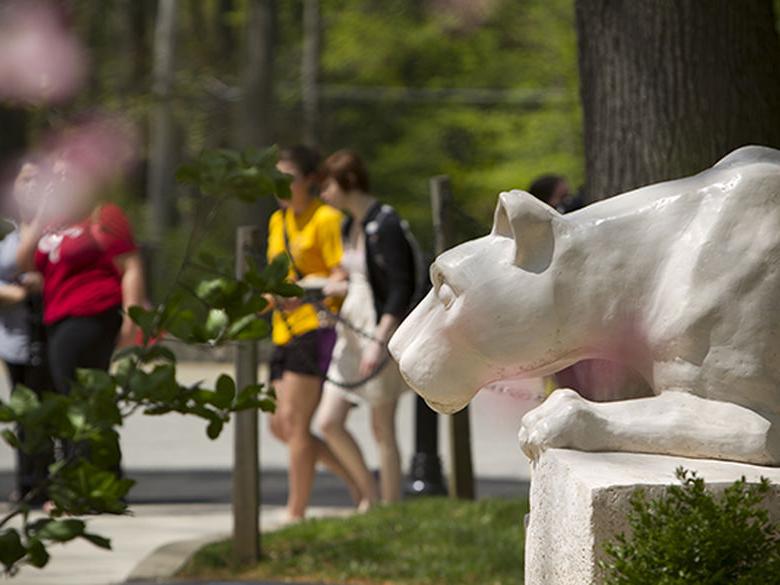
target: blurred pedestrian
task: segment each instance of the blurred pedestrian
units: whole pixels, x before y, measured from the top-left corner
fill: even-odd
[[[387,342],[410,308],[416,285],[414,253],[399,216],[393,208],[378,201],[370,192],[369,178],[362,159],[353,151],[343,150],[333,154],[325,161],[323,199],[349,215],[342,229],[345,250],[342,264],[348,275],[347,283],[332,283],[328,289],[345,291],[346,297],[340,315],[343,320],[337,326],[338,338],[325,386],[320,422],[328,443],[356,479],[360,488],[363,509],[372,506],[378,499],[376,486],[358,445],[345,425],[352,406],[365,403],[370,406],[373,432],[380,454],[380,493],[383,501],[390,502],[400,499],[401,476],[400,459],[395,426],[395,417],[398,398],[406,388],[396,364],[388,357]],[[362,384],[353,389],[354,382],[363,380]]]
[[[324,442],[311,433],[311,423],[313,415],[320,401],[323,378],[327,371],[336,337],[332,322],[321,319],[321,311],[312,304],[297,298],[285,299],[275,300],[272,335],[274,346],[271,368],[271,377],[277,396],[276,410],[271,419],[271,430],[277,438],[288,445],[290,461],[287,512],[290,520],[303,519],[311,495],[316,461],[320,461],[345,480],[355,498],[358,491],[348,472]],[[270,217],[267,254],[270,261],[281,254],[287,254],[290,260],[289,279],[300,282],[319,278],[324,280],[338,270],[342,259],[342,248],[340,230],[342,214],[319,199],[318,171],[320,159],[316,151],[304,146],[295,146],[280,152],[277,168],[292,177],[291,198]],[[339,305],[326,298],[325,303],[328,309],[336,311]]]
[[[135,242],[129,221],[119,206],[111,203],[99,203],[95,189],[78,189],[83,183],[70,177],[80,153],[64,151],[55,154],[43,168],[46,179],[41,197],[35,203],[35,215],[22,227],[17,259],[21,270],[37,270],[43,277],[44,322],[47,334],[49,367],[56,392],[67,394],[79,368],[108,370],[112,355],[118,343],[131,345],[135,336],[135,327],[123,309],[145,303],[145,287],[142,260]],[[115,471],[120,474],[118,435],[115,444],[117,463]],[[66,456],[71,454],[75,446],[65,444]]]
[[[25,203],[34,191],[39,188],[37,166],[25,161],[16,177],[13,185],[14,217],[9,219],[12,229],[0,242],[0,358],[5,362],[11,382],[12,392],[19,385],[23,385],[41,395],[43,391],[51,390],[45,357],[45,347],[41,316],[42,307],[40,295],[42,280],[38,273],[20,273],[17,263],[17,253],[20,242],[19,220],[26,208]],[[38,452],[32,454],[17,449],[16,485],[12,500],[26,499],[28,503],[34,505],[42,504],[47,498],[44,483],[48,475],[48,467],[53,461],[53,451],[50,445],[43,445]],[[25,428],[17,428],[20,440],[24,440]]]

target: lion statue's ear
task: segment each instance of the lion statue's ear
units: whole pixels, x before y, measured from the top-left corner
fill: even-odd
[[[556,231],[562,227],[564,222],[563,217],[553,208],[524,191],[514,190],[500,193],[497,207],[495,213],[492,234],[513,239],[515,243],[515,265],[529,272],[542,273],[551,263],[555,246]]]

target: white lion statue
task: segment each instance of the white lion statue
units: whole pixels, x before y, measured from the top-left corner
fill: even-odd
[[[711,168],[691,177],[648,186],[594,204],[565,216],[521,190],[500,193],[492,233],[459,246],[439,256],[431,268],[432,291],[406,319],[391,340],[390,349],[409,384],[440,412],[451,413],[465,406],[481,386],[512,376],[543,377],[586,358],[617,360],[641,374],[653,389],[653,397],[602,403],[590,402],[568,388],[556,391],[523,418],[519,441],[532,460],[544,449],[556,447],[593,451],[630,451],[738,461],[764,465],[780,465],[780,150],[748,145],[733,152]]]

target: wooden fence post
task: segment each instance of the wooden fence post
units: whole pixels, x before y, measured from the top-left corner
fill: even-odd
[[[260,556],[259,505],[260,496],[259,489],[260,472],[259,467],[259,453],[258,412],[254,408],[235,413],[234,445],[233,494],[232,502],[234,555],[236,563],[241,565],[258,562]],[[238,389],[257,383],[258,360],[257,341],[245,341],[238,344],[235,365],[236,384]],[[258,228],[254,226],[242,226],[237,229],[236,242],[236,278],[242,278],[246,270],[248,257],[252,249],[258,242]]]
[[[463,499],[474,499],[475,493],[471,448],[469,406],[449,417],[449,439],[451,470],[451,475],[449,483],[449,492],[451,497]],[[448,176],[437,176],[430,179],[430,185],[433,225],[435,240],[435,252],[437,256],[454,244],[452,213],[453,200],[451,185]]]

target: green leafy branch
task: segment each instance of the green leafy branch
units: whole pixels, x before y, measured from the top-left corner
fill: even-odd
[[[111,373],[95,370],[79,370],[68,396],[45,391],[41,396],[21,385],[15,388],[8,403],[0,401],[1,438],[12,447],[31,454],[52,451],[54,442],[67,447],[65,457],[50,467],[48,478],[0,520],[0,560],[6,572],[14,574],[22,563],[43,568],[49,560],[48,546],[81,538],[103,548],[111,548],[109,539],[87,532],[85,522],[75,516],[104,513],[127,514],[126,497],[134,482],[118,476],[120,453],[117,429],[125,418],[138,411],[146,415],[161,415],[174,412],[203,419],[209,439],[217,439],[233,412],[252,408],[270,413],[275,407],[274,391],[256,383],[239,389],[232,377],[222,374],[212,388],[200,383],[184,385],[177,382],[175,353],[157,341],[165,337],[190,345],[216,346],[261,340],[269,335],[270,327],[261,315],[269,305],[263,295],[296,296],[303,292],[287,280],[290,265],[284,254],[263,268],[251,257],[243,278],[236,278],[223,270],[228,263],[205,253],[198,253],[198,248],[223,203],[233,198],[247,203],[265,195],[288,196],[290,179],[276,170],[277,152],[273,149],[239,152],[223,150],[203,152],[195,161],[179,168],[176,179],[196,187],[200,193],[195,225],[189,238],[184,258],[165,301],[152,308],[130,307],[127,313],[143,332],[143,344],[116,352]],[[31,519],[31,502],[46,491],[53,505],[43,518]]]

